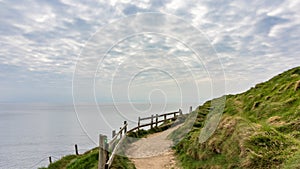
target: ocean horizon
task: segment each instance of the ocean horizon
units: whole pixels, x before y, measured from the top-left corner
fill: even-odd
[[[196,106],[196,104],[188,103],[178,104],[180,103],[160,104],[133,103],[131,106],[129,103],[121,103],[113,104],[105,103],[100,105],[86,104],[73,106],[72,104],[29,104],[1,103],[0,106],[0,147],[1,151],[0,158],[0,168],[14,169],[21,168],[37,168],[49,165],[49,156],[55,161],[66,155],[75,154],[75,150],[74,145],[77,144],[79,149],[79,153],[83,153],[97,146],[98,138],[99,134],[106,134],[110,140],[112,130],[117,130],[123,123],[126,119],[131,129],[136,126],[138,117],[144,117],[153,114],[160,114],[168,112],[177,111],[180,107],[183,111],[183,113],[187,113],[190,106]]]

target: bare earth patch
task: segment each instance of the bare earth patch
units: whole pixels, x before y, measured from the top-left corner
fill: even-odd
[[[136,168],[139,169],[147,169],[151,168],[156,169],[179,169],[179,167],[177,167],[176,160],[174,156],[174,152],[171,150],[168,151],[158,156],[143,158],[135,158],[131,159],[135,165]]]
[[[157,133],[150,135],[146,138],[143,138],[131,144],[126,152],[126,156],[131,159],[134,163],[137,169],[146,169],[151,168],[158,169],[162,169],[164,168],[169,169],[173,168],[174,169],[178,169],[174,152],[171,148],[173,144],[172,140],[167,139],[167,136],[173,131],[177,129],[180,125],[173,127],[165,131]]]

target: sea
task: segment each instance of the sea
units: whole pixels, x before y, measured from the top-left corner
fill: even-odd
[[[97,146],[99,134],[104,134],[111,138],[112,129],[117,131],[123,125],[124,121],[127,121],[129,129],[136,126],[138,117],[147,117],[153,114],[159,114],[177,111],[182,108],[183,113],[188,113],[189,107],[199,105],[196,103],[176,103],[164,104],[132,103],[120,103],[110,104],[110,103],[98,105],[86,104],[77,105],[67,104],[20,104],[6,103],[0,105],[0,169],[29,169],[49,166],[49,155],[53,162],[66,155],[75,154],[75,143],[78,147],[79,153],[83,153]]]

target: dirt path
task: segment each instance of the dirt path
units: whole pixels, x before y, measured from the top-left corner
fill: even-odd
[[[133,161],[137,169],[147,169],[151,168],[156,169],[179,169],[177,166],[176,161],[173,150],[172,151],[171,147],[174,143],[172,141],[167,139],[167,137],[172,131],[176,130],[179,126],[175,126],[175,127],[169,129],[165,131],[157,133],[150,135],[146,138],[143,138],[131,144],[127,151],[126,150],[126,155]]]

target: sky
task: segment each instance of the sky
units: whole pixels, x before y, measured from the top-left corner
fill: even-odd
[[[211,98],[226,94],[243,92],[258,83],[265,81],[279,73],[300,65],[299,49],[300,39],[300,1],[286,0],[247,1],[243,0],[151,0],[142,1],[138,0],[107,0],[103,1],[89,0],[84,1],[76,0],[34,0],[30,1],[10,0],[0,0],[0,103],[72,103],[73,99],[79,103],[90,103],[96,100],[101,103],[120,102],[194,102],[199,103]]]

